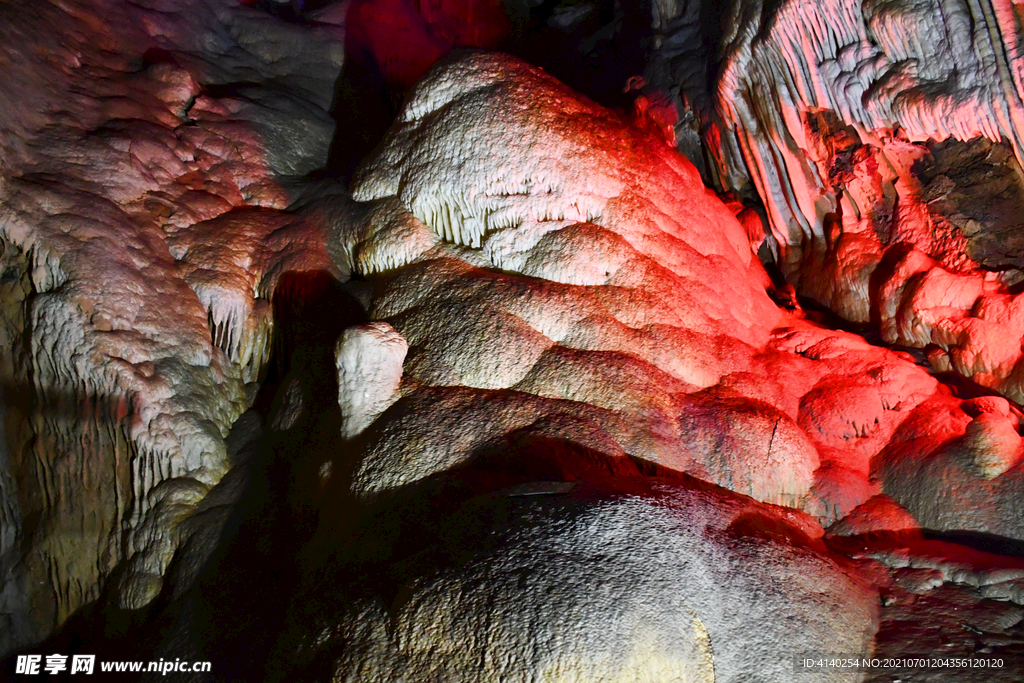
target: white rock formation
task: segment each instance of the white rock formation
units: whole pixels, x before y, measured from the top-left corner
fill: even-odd
[[[692,167],[658,141],[637,132],[538,71],[507,57],[476,53],[437,68],[419,85],[388,139],[356,178],[355,197],[371,202],[362,229],[340,233],[330,252],[372,285],[371,324],[345,332],[335,351],[344,436],[357,437],[328,468],[346,475],[327,478],[319,529],[309,549],[308,581],[292,600],[291,623],[323,628],[300,644],[282,645],[299,663],[330,657],[337,681],[353,677],[451,680],[559,675],[571,680],[757,680],[787,680],[794,663],[779,650],[868,652],[880,577],[863,566],[840,568],[820,540],[821,527],[799,512],[765,506],[684,477],[683,472],[768,502],[802,508],[829,523],[857,508],[867,520],[884,490],[910,513],[849,523],[847,531],[917,528],[913,507],[889,485],[881,462],[907,462],[897,450],[906,419],[950,415],[954,423],[974,408],[946,394],[908,355],[873,347],[854,335],[826,330],[785,314],[771,303],[744,229],[721,203],[703,190]],[[982,448],[973,465],[983,478],[1007,461]],[[635,483],[654,471],[676,482]],[[981,429],[982,446],[1003,442]]]
[[[335,354],[338,377],[338,401],[342,419],[341,433],[344,438],[352,438],[359,435],[382,413],[399,398],[399,387],[402,376],[402,366],[408,351],[408,343],[388,323],[377,322],[346,329],[337,343]]]
[[[747,232],[719,201],[701,187],[695,169],[676,153],[577,96],[541,72],[504,57],[478,54],[432,71],[417,88],[387,140],[356,178],[355,197],[374,201],[363,236],[343,251],[378,290],[370,315],[391,324],[411,345],[405,369],[413,388],[367,437],[367,453],[356,469],[354,487],[368,494],[411,482],[470,460],[501,435],[567,416],[584,425],[582,443],[614,459],[616,452],[700,477],[766,501],[803,507],[830,521],[880,492],[869,479],[872,461],[910,409],[936,392],[937,383],[903,355],[881,351],[848,334],[826,332],[785,315],[765,295],[767,277],[751,254]]]
[[[806,535],[817,526],[803,515],[790,514],[717,489],[623,478],[611,489],[579,484],[569,490],[512,488],[475,499],[436,521],[438,541],[431,549],[392,564],[384,579],[372,561],[350,579],[351,601],[320,603],[320,618],[334,621],[317,640],[319,647],[335,654],[334,680],[407,680],[426,681],[557,680],[579,682],[657,681],[732,682],[793,680],[795,656],[804,652],[866,652],[875,628],[878,595],[821,552],[820,542]],[[859,676],[831,671],[814,678],[823,681],[859,680]]]
[[[1024,87],[1014,14],[1005,3],[928,0],[924,2],[789,0],[767,10],[762,1],[731,2],[723,20],[725,65],[719,84],[719,103],[731,129],[723,144],[737,145],[747,169],[719,165],[730,181],[748,171],[767,205],[780,242],[799,248],[803,240],[820,233],[822,217],[838,205],[826,172],[813,164],[813,112],[829,110],[865,137],[864,143],[878,142],[873,133],[898,126],[913,141],[987,137],[995,141],[1007,138],[1020,157],[1024,148]]]
[[[371,214],[368,236],[354,248],[355,265],[366,275],[384,277],[373,313],[394,325],[410,342],[407,373],[428,385],[525,392],[523,398],[492,403],[514,405],[536,395],[508,430],[536,421],[540,404],[592,420],[595,410],[633,416],[615,427],[629,452],[684,469],[695,460],[678,436],[682,395],[717,383],[725,373],[744,367],[780,314],[765,296],[743,229],[714,196],[699,187],[696,171],[685,161],[533,69],[505,58],[477,55],[455,67],[435,70],[418,88],[383,150],[362,172],[355,185],[356,199],[382,201]],[[765,496],[804,496],[816,465],[813,447],[782,457],[806,463],[793,469],[794,480],[761,492]],[[461,426],[440,438],[473,429],[469,406],[452,413]],[[389,441],[381,457],[398,458],[405,448]],[[628,153],[648,160],[627,165],[618,160]],[[376,489],[389,479],[375,476],[365,484]],[[715,224],[721,229],[702,233],[698,226]],[[401,476],[421,477],[413,467]],[[709,268],[729,276],[711,278]],[[757,420],[758,407],[747,414]]]
[[[0,395],[6,426],[0,456],[0,653],[39,640],[107,587],[113,603],[96,610],[144,627],[127,635],[165,659],[229,657],[209,648],[252,635],[230,609],[212,614],[204,598],[242,586],[225,604],[247,609],[257,591],[272,586],[279,596],[253,649],[277,641],[276,662],[304,676],[330,668],[336,680],[466,680],[559,677],[569,680],[790,680],[798,651],[866,653],[871,649],[880,597],[937,595],[958,581],[978,589],[971,610],[990,599],[1021,601],[1020,572],[1010,564],[981,568],[934,557],[919,529],[1022,538],[1020,415],[1003,399],[955,399],[907,353],[887,350],[780,310],[764,291],[772,284],[754,256],[760,237],[702,185],[694,167],[659,140],[514,58],[475,52],[437,67],[414,89],[388,138],[354,179],[355,209],[339,184],[305,176],[326,164],[345,10],[336,6],[290,23],[228,0],[199,0],[186,10],[157,1],[71,0],[60,5],[13,5],[0,18],[0,40],[19,47],[0,93],[23,104],[0,114]],[[806,147],[785,148],[809,190],[777,182],[811,227],[787,264],[804,289],[856,321],[878,316],[887,339],[931,347],[929,358],[1011,394],[1019,357],[1018,298],[962,260],[962,241],[925,235],[925,203],[897,202],[923,149],[896,135],[859,144],[871,121],[845,127],[842,116],[899,116],[923,130],[927,107],[878,90],[862,113],[806,109]],[[302,274],[338,289],[352,271],[360,281],[347,285],[374,321],[335,335],[335,327],[290,329],[285,345],[311,342],[301,367],[278,375],[263,437],[251,406],[282,311],[303,304]],[[854,18],[876,32],[896,26],[876,50],[939,55],[913,72],[902,58],[895,76],[991,94],[991,84],[960,82],[984,55],[983,24],[949,4],[948,41],[918,46],[907,35],[939,26],[905,26],[894,3],[872,4]],[[780,32],[809,19],[785,2],[760,41],[743,32],[764,13],[741,15],[726,82],[749,42],[752,80]],[[988,611],[987,632],[1003,637],[1024,612],[1009,604]],[[843,155],[854,171],[814,177],[818,165]],[[839,67],[882,63],[836,47]],[[252,455],[245,461],[224,440],[232,424]],[[782,54],[833,73],[806,53],[810,41]],[[774,150],[749,129],[748,159]],[[974,31],[969,55],[954,40],[966,26]],[[765,137],[790,129],[792,105]],[[260,551],[246,568],[243,543],[255,538]],[[657,6],[666,31],[679,7]],[[898,218],[890,233],[874,232],[886,214]],[[956,99],[958,128],[974,135]],[[845,188],[838,205],[825,178]]]

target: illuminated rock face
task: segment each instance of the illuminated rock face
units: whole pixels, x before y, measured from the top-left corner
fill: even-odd
[[[1016,269],[999,276],[987,270],[1015,268],[1020,256],[1015,244],[1017,208],[1024,196],[1019,169],[1024,147],[1024,87],[1016,10],[1001,2],[899,2],[791,0],[766,10],[759,2],[734,2],[724,13],[723,64],[716,93],[723,129],[708,130],[721,183],[737,189],[752,184],[768,209],[773,237],[781,247],[783,271],[802,294],[820,302],[850,321],[879,323],[886,342],[917,347],[938,346],[931,358],[939,371],[955,371],[1020,403],[1024,362],[1018,343],[1024,327],[1014,312],[1021,303],[1004,287],[1020,278]]]
[[[756,218],[730,209],[703,185],[695,168],[636,121],[598,106],[523,61],[499,54],[468,53],[435,67],[412,89],[390,133],[347,187],[318,178],[327,161],[346,12],[389,3],[330,5],[288,22],[226,0],[208,0],[186,9],[121,4],[18,6],[0,18],[0,38],[25,47],[0,92],[33,100],[0,118],[0,378],[6,429],[0,465],[0,653],[38,641],[103,592],[102,608],[74,627],[105,634],[112,613],[143,659],[215,659],[216,680],[288,680],[312,675],[339,680],[790,680],[799,652],[887,652],[886,624],[928,624],[933,615],[900,612],[934,589],[985,615],[987,634],[1013,627],[1016,604],[993,608],[987,598],[1021,602],[1022,567],[929,545],[920,529],[1022,539],[1020,414],[1002,398],[956,399],[910,356],[783,311],[767,295],[773,284],[757,259]],[[930,347],[929,359],[1014,394],[1019,298],[975,273],[969,259],[1012,259],[970,235],[928,230],[926,204],[896,201],[923,149],[897,136],[873,147],[856,143],[842,112],[815,111],[813,162],[846,154],[843,215],[832,204],[821,237],[789,243],[786,267],[803,288],[855,321],[879,317],[886,338]],[[932,150],[919,182],[959,224],[969,225],[956,159],[982,155],[994,169],[1004,149],[996,145]],[[484,39],[459,33],[477,15],[448,0],[416,3],[416,15],[452,45]],[[887,4],[881,26],[905,20]],[[879,216],[906,217],[883,233]],[[854,203],[866,221],[849,230]]]
[[[746,231],[701,184],[694,168],[680,156],[531,67],[505,57],[477,54],[433,71],[417,88],[379,153],[356,175],[355,198],[375,201],[363,239],[351,247],[352,266],[378,286],[371,316],[388,321],[410,344],[405,371],[413,386],[371,435],[354,483],[358,491],[381,491],[472,460],[474,452],[496,436],[560,415],[594,426],[584,431],[630,456],[698,476],[762,500],[801,507],[829,519],[870,497],[869,464],[909,409],[935,392],[936,382],[899,355],[881,351],[849,335],[818,330],[778,310],[763,291],[768,278],[752,256]],[[848,475],[863,482],[853,500],[837,501],[829,479]],[[446,424],[446,428],[429,434],[428,424]]]
[[[484,413],[502,414],[489,406],[508,405],[506,429],[523,428],[545,414],[567,413],[610,429],[630,453],[683,471],[699,464],[708,444],[686,444],[679,419],[686,394],[717,384],[724,375],[746,368],[780,314],[764,293],[742,228],[715,197],[702,188],[691,165],[532,68],[510,59],[480,54],[432,73],[418,88],[380,154],[358,175],[354,189],[356,199],[398,202],[402,210],[374,212],[367,240],[354,248],[355,268],[382,281],[371,315],[388,320],[411,344],[406,373],[431,387],[461,386],[472,392],[514,390],[524,397],[498,393]],[[817,462],[813,447],[783,439],[775,456],[791,461],[793,480],[762,490],[762,481],[749,482],[764,498],[795,500],[806,494]],[[496,417],[472,418],[470,406],[453,412],[466,434]],[[761,417],[758,407],[738,399],[734,410],[738,426]],[[436,467],[411,464],[394,472],[403,479],[425,477]],[[444,448],[436,463],[448,467],[469,456],[468,452]],[[389,440],[384,457],[397,464],[404,447]],[[362,485],[376,489],[391,479],[376,474]],[[716,228],[698,240],[700,225]],[[483,433],[464,442],[475,448]],[[430,419],[417,409],[412,420]]]
[[[351,328],[344,332],[336,348],[336,358],[338,374],[339,402],[342,420],[342,437],[347,438],[356,437],[397,399],[402,375],[402,367],[408,348],[406,341],[386,323],[374,323],[369,325]]]
[[[326,113],[341,56],[341,34],[333,30],[264,32],[270,18],[228,2],[201,4],[185,12],[141,5],[74,3],[4,7],[0,33],[7,45],[18,45],[16,57],[5,57],[0,93],[7,103],[0,122],[0,242],[3,254],[3,397],[9,422],[0,469],[0,652],[39,640],[98,594],[115,567],[126,568],[112,595],[125,608],[142,608],[159,593],[162,577],[179,541],[178,525],[231,466],[222,437],[249,404],[270,348],[270,298],[283,271],[332,267],[314,223],[279,213],[291,200],[282,184],[323,164],[333,125]],[[285,80],[301,71],[304,86],[288,92],[254,88],[255,81]],[[222,96],[243,80],[252,89]],[[315,56],[317,70],[302,70],[301,62]],[[277,60],[283,54],[294,55],[287,67]]]
[[[694,169],[672,150],[576,95],[540,71],[508,57],[478,53],[435,68],[417,87],[386,141],[355,177],[354,197],[372,203],[358,239],[337,249],[375,289],[369,316],[387,322],[409,344],[399,398],[360,433],[351,476],[336,480],[334,497],[371,510],[354,532],[345,505],[329,507],[321,517],[318,543],[342,545],[331,557],[348,557],[337,583],[355,582],[358,601],[344,588],[315,619],[328,620],[311,651],[337,651],[337,676],[428,678],[451,665],[455,675],[514,676],[561,674],[572,680],[658,680],[662,666],[705,680],[708,633],[715,673],[721,680],[747,680],[751,664],[729,634],[743,628],[699,596],[731,594],[741,603],[757,590],[742,580],[664,596],[658,585],[687,585],[691,562],[740,566],[751,561],[743,548],[717,536],[672,536],[672,520],[707,514],[738,499],[725,492],[697,494],[681,481],[658,493],[644,487],[630,502],[567,499],[505,511],[516,490],[465,504],[437,502],[453,487],[487,492],[521,480],[559,480],[617,488],[651,467],[672,477],[687,473],[764,501],[804,509],[829,523],[881,492],[869,476],[874,459],[904,419],[924,400],[959,411],[957,400],[937,395],[937,382],[902,354],[881,350],[852,335],[823,330],[778,310],[765,293],[767,278],[752,255],[745,228],[702,186]],[[742,524],[730,513],[711,526],[736,530],[756,545],[771,585],[788,585],[791,569],[808,560],[801,596],[767,598],[761,608],[795,611],[797,638],[806,648],[858,648],[875,626],[869,599],[830,560],[817,522],[797,514],[756,506]],[[610,614],[573,575],[590,576],[585,586],[641,587]],[[474,550],[470,519],[500,519],[507,542]],[[435,548],[397,562],[406,536],[421,543],[434,532],[457,556]],[[589,625],[610,619],[610,632],[586,631],[562,648],[564,623],[581,620]],[[834,599],[810,599],[840,580],[845,624],[832,624]],[[635,620],[667,604],[665,617],[637,636]],[[395,591],[407,598],[390,631],[386,596]],[[618,547],[601,534],[629,526],[640,536]],[[385,566],[409,568],[378,583],[357,578],[379,575]],[[751,653],[784,637],[765,630],[763,643],[744,640]],[[673,652],[672,662],[635,654],[651,647]],[[457,644],[464,641],[483,663],[474,670]],[[413,532],[392,530],[393,519],[415,519]],[[363,557],[351,544],[381,537]],[[584,542],[569,517],[598,535]],[[606,563],[588,559],[599,546],[607,549]],[[644,559],[648,541],[665,562]],[[456,505],[450,520],[436,509]],[[537,575],[536,585],[512,580]]]
[[[1008,493],[985,498],[989,490],[1015,491],[1019,439],[1006,417],[970,417],[983,409],[999,412],[995,398],[975,404],[950,397],[909,355],[875,348],[854,335],[822,329],[777,310],[765,294],[766,277],[752,258],[745,229],[699,186],[694,169],[658,141],[636,132],[535,69],[503,56],[476,54],[436,68],[418,85],[385,142],[355,177],[354,197],[373,203],[359,239],[342,249],[376,291],[369,315],[388,322],[409,344],[400,398],[359,436],[362,452],[340,490],[387,519],[418,515],[454,476],[478,476],[491,483],[470,485],[493,491],[495,477],[592,482],[626,481],[642,468],[688,473],[758,499],[804,509],[828,524],[889,494],[895,513],[848,525],[880,531],[972,529],[1021,539],[1023,533]],[[423,677],[446,666],[432,654],[475,637],[480,601],[488,602],[495,639],[479,646],[487,675],[498,677],[525,652],[543,652],[510,675],[541,675],[550,669],[581,679],[618,680],[630,668],[629,652],[597,640],[588,648],[610,653],[599,671],[572,646],[553,651],[523,626],[519,618],[558,623],[573,619],[520,584],[519,592],[504,588],[503,571],[533,575],[529,565],[516,565],[517,556],[569,555],[561,574],[585,574],[603,586],[620,570],[590,566],[574,540],[555,534],[536,547],[513,532],[506,551],[444,555],[452,564],[423,569],[428,554],[401,560],[411,573],[391,576],[382,596],[353,577],[382,572],[380,556],[395,558],[397,544],[376,549],[341,573],[362,597],[324,625],[325,642],[338,642],[337,676]],[[689,609],[709,634],[716,676],[743,680],[749,671],[731,668],[728,644],[718,651],[714,611],[683,599],[666,631],[690,633]],[[968,463],[950,477],[935,470],[933,450],[949,442],[949,431],[961,439]],[[874,628],[864,606],[857,621],[841,627],[807,626],[807,647],[826,646],[826,633],[854,634]],[[421,524],[408,537],[429,536],[423,525],[452,529],[439,543],[473,547],[458,536],[471,525],[457,514]],[[673,648],[683,659],[671,664],[702,680],[701,638]],[[346,521],[338,509],[321,517],[321,539],[346,536]],[[906,430],[935,419],[935,442],[912,441]],[[963,505],[937,504],[955,476]],[[382,611],[394,590],[410,601],[398,614]],[[371,524],[353,537],[404,538]],[[484,567],[494,579],[481,594],[469,589]],[[538,578],[537,595],[573,593]],[[798,602],[816,624],[827,618],[816,606]],[[830,582],[831,569],[807,570],[812,581]],[[737,548],[710,542],[731,563]],[[687,566],[693,557],[681,548],[673,566]],[[490,519],[489,503],[480,502],[472,514]],[[637,603],[662,601],[641,589]],[[967,528],[958,512],[978,510]],[[611,566],[629,562],[611,550]]]
[[[823,649],[863,651],[870,641],[877,609],[874,591],[859,584],[823,554],[820,541],[809,539],[805,520],[744,498],[690,484],[624,479],[607,487],[549,484],[544,488],[517,487],[478,498],[436,522],[441,530],[432,549],[393,564],[389,577],[400,597],[392,603],[364,588],[374,584],[372,575],[355,575],[350,586],[335,588],[360,597],[340,606],[336,616],[326,606],[318,617],[334,616],[337,625],[326,629],[320,645],[337,655],[334,680],[472,681],[476,680],[645,681],[737,682],[755,680],[787,680],[793,671],[793,653]],[[831,672],[817,680],[848,680],[849,674]]]
[[[928,410],[912,416],[898,430],[892,443],[878,458],[877,472],[884,482],[884,490],[910,512],[922,528],[981,534],[1017,539],[1024,539],[1024,519],[1015,503],[1024,484],[1024,467],[1020,467],[1022,451],[1017,419],[1003,399],[987,397],[965,406],[969,413]]]
[[[885,150],[877,137],[857,141],[857,133],[879,134],[896,126],[913,142],[954,138],[963,142],[981,136],[997,142],[1005,137],[1020,158],[1024,126],[1020,55],[1013,11],[1002,2],[967,3],[792,0],[767,10],[760,2],[732,2],[724,14],[723,54],[726,60],[719,86],[719,103],[735,134],[722,141],[734,150],[719,160],[726,175],[746,170],[724,162],[741,156],[770,209],[779,239],[788,245],[796,245],[819,230],[823,213],[837,209],[832,190],[835,169],[815,165],[828,159],[815,157],[815,144],[842,144],[839,130],[830,130],[820,115],[829,115],[858,142],[873,143],[899,170],[898,149]],[[851,225],[872,207],[859,206]],[[889,182],[883,169],[878,178]]]

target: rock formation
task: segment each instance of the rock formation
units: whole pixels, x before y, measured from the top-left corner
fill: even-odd
[[[998,669],[929,671],[930,680],[1012,681],[1024,664],[1024,480],[1021,267],[1014,212],[1023,205],[1016,14],[1007,3],[811,2],[621,3],[359,0],[344,3],[75,0],[6,6],[0,16],[0,91],[12,104],[0,116],[0,413],[0,665],[14,667],[26,653],[98,653],[99,660],[210,661],[188,680],[659,681],[915,680],[913,670],[797,671],[795,659],[805,654],[993,656]],[[499,47],[539,61],[574,50],[588,60],[559,73],[602,103]],[[634,62],[647,70],[613,83]]]
[[[1019,280],[1013,203],[1020,198],[1024,91],[1018,42],[1018,20],[1009,4],[994,2],[784,2],[768,11],[760,2],[732,2],[724,13],[716,102],[719,124],[707,129],[717,177],[723,185],[739,190],[752,187],[765,202],[773,239],[780,245],[782,271],[800,292],[852,322],[878,324],[887,343],[935,350],[928,357],[938,371],[951,371],[1021,402],[1022,355],[1017,340],[1024,331],[1014,311],[1020,305],[1013,287]]]
[[[37,641],[98,595],[103,584],[119,575],[118,603],[139,609],[155,597],[176,545],[177,526],[230,467],[222,438],[252,400],[254,384],[270,352],[270,299],[281,272],[333,267],[314,225],[280,213],[291,201],[283,183],[324,163],[332,125],[326,113],[341,56],[341,33],[329,27],[276,32],[274,42],[261,38],[268,17],[216,5],[197,6],[198,16],[165,12],[159,5],[8,5],[0,30],[17,51],[5,57],[4,99],[18,103],[3,115],[0,233],[4,247],[5,328],[4,392],[9,420],[4,463],[3,598],[0,650]],[[302,85],[288,91],[233,84],[288,78],[277,60],[284,53],[314,57],[318,71],[301,71],[301,57],[287,62]]]

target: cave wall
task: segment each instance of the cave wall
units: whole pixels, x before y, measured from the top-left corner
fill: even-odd
[[[286,179],[324,165],[334,124],[327,114],[340,61],[342,34],[326,24],[310,40],[305,31],[275,32],[277,43],[264,40],[259,23],[271,19],[233,3],[200,4],[187,13],[168,13],[162,5],[6,5],[0,28],[7,44],[22,46],[5,57],[10,75],[0,87],[6,100],[20,103],[4,111],[0,227],[4,247],[4,388],[5,406],[3,611],[11,621],[0,644],[4,651],[39,640],[116,581],[115,601],[127,608],[142,608],[159,593],[162,576],[178,542],[176,526],[230,467],[223,436],[250,403],[271,343],[270,298],[283,271],[335,267],[314,238],[319,226],[281,214],[291,202]],[[314,56],[319,72],[302,68],[301,57],[283,68],[277,60],[285,53]],[[295,90],[272,86],[246,94],[257,82],[282,83],[294,77]]]
[[[1021,199],[1015,5],[968,3],[617,3],[361,0],[344,3],[83,0],[3,6],[1,29],[4,98],[20,104],[0,113],[0,396],[4,418],[0,479],[0,653],[86,646],[146,658],[213,660],[212,680],[502,680],[560,676],[568,680],[787,680],[793,665],[782,649],[899,653],[901,623],[930,643],[968,612],[979,631],[950,641],[958,654],[987,638],[1014,657],[1024,615],[1021,411],[1024,321],[1014,215]]]

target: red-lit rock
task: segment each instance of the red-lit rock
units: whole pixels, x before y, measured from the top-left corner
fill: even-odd
[[[368,451],[353,480],[357,491],[376,494],[471,460],[476,448],[496,434],[521,429],[539,416],[565,413],[599,425],[629,455],[672,470],[688,472],[758,498],[802,507],[832,523],[880,492],[870,464],[914,408],[937,392],[938,384],[906,354],[881,350],[852,335],[823,329],[788,316],[773,305],[763,289],[768,280],[751,254],[749,232],[700,186],[692,166],[661,145],[579,98],[545,75],[508,58],[476,55],[434,70],[418,87],[384,145],[356,177],[355,196],[373,202],[366,229],[352,248],[353,264],[379,288],[370,314],[388,321],[410,341],[405,398],[366,433]],[[450,426],[418,437],[439,422]]]
[[[1017,495],[1024,482],[1024,469],[1021,465],[1021,439],[1010,417],[999,412],[978,412],[977,406],[944,397],[937,397],[916,410],[895,433],[892,441],[873,464],[873,474],[883,482],[883,491],[911,513],[923,528],[950,533],[957,532],[987,534],[1016,539],[1024,539],[1024,520],[1017,511]]]
[[[962,254],[1010,225],[967,218],[966,186],[1012,191],[1011,174],[985,185],[1004,156],[1001,144],[926,149],[895,134],[883,140],[818,106],[795,112],[783,96],[780,116],[793,139],[772,156],[751,128],[747,160],[780,162],[792,176],[760,178],[776,199],[770,241],[753,209],[726,205],[703,187],[696,169],[665,144],[672,123],[646,90],[630,117],[599,107],[540,71],[505,55],[473,53],[435,67],[412,88],[391,132],[356,175],[351,191],[320,172],[349,141],[326,113],[366,115],[339,102],[342,46],[394,86],[406,88],[454,45],[494,43],[504,30],[497,2],[373,1],[311,10],[204,0],[186,8],[73,0],[69,5],[12,6],[0,21],[10,73],[0,92],[25,101],[0,118],[0,340],[0,388],[8,431],[0,461],[0,650],[31,644],[102,591],[105,602],[79,613],[52,645],[131,642],[143,658],[214,660],[224,680],[309,677],[470,680],[493,678],[789,680],[798,651],[866,653],[896,647],[892,629],[960,631],[951,652],[1011,635],[1023,612],[1019,562],[925,539],[934,534],[1014,552],[1022,533],[1020,412],[1001,397],[957,398],[914,360],[967,375],[1010,396],[1019,382],[1021,316],[1012,274],[981,276]],[[829,319],[761,268],[775,241],[782,244],[791,281],[850,320],[880,325],[887,341],[926,347],[922,355],[888,350],[823,325]],[[904,40],[886,22],[905,14],[869,3],[868,21],[891,52]],[[820,221],[797,245],[778,227],[783,208]],[[842,47],[833,56],[847,78],[862,63],[860,52]],[[732,78],[746,39],[728,35],[726,74]],[[781,3],[777,30],[793,29],[792,3]],[[986,245],[972,254],[993,264],[1010,256]],[[670,29],[673,7],[656,7],[659,30]],[[885,634],[874,636],[881,602]]]
[[[888,496],[881,494],[871,498],[859,506],[848,515],[828,529],[829,534],[840,536],[859,536],[867,534],[889,533],[916,534],[919,530],[919,526],[913,516]]]
[[[1019,343],[1024,327],[1011,313],[1020,297],[1005,288],[1017,280],[1014,270],[999,276],[990,271],[1015,265],[1016,216],[1024,199],[1024,188],[1018,171],[1024,133],[1021,69],[1013,12],[988,0],[947,13],[936,2],[835,2],[831,0],[788,0],[761,11],[751,11],[759,3],[733,2],[723,12],[736,20],[727,26],[716,102],[726,131],[708,128],[708,148],[718,167],[716,175],[727,188],[741,189],[751,182],[765,202],[784,273],[801,295],[812,298],[850,321],[880,324],[886,342],[921,347],[935,344],[947,353],[935,362],[1020,403],[1024,373]]]

